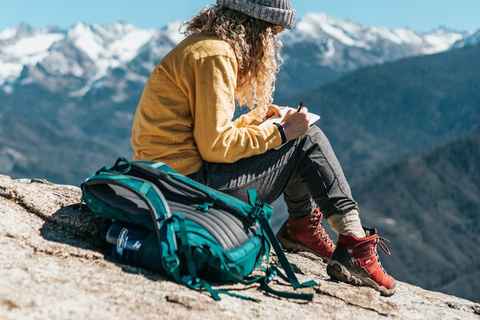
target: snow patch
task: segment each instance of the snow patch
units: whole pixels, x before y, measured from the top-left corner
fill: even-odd
[[[4,82],[12,81],[20,75],[23,68],[23,65],[20,63],[12,63],[4,62],[0,61],[0,85],[6,83]]]
[[[0,40],[7,40],[13,38],[17,33],[17,29],[13,27],[5,29],[1,34],[0,32]]]
[[[147,31],[136,29],[128,33],[122,38],[114,42],[107,48],[109,56],[119,61],[124,62],[132,60],[138,53],[139,49],[149,41],[151,40],[155,33]]]
[[[93,34],[91,28],[82,23],[77,23],[73,28],[69,30],[67,34],[67,38],[72,41],[76,47],[84,52],[93,60],[97,60],[102,52],[104,48],[99,44],[102,42],[101,38]]]
[[[422,43],[422,38],[416,34],[416,33],[409,29],[393,29],[393,34],[400,39],[401,43],[403,43],[415,45],[421,45]]]
[[[425,41],[432,47],[427,49],[423,50],[423,53],[428,54],[432,54],[448,50],[454,43],[464,38],[460,33],[447,33],[440,31],[441,32],[436,32],[429,34],[425,36]]]
[[[20,58],[29,57],[33,60],[43,57],[48,54],[47,50],[56,42],[62,39],[63,34],[40,34],[35,36],[29,37],[24,38],[18,41],[14,44],[6,47],[3,53],[15,57]]]
[[[322,29],[327,33],[341,42],[348,46],[353,46],[357,43],[356,42],[345,34],[342,30],[333,26],[326,24],[322,24]]]
[[[332,39],[328,39],[327,42],[327,49],[325,53],[323,54],[324,58],[328,59],[333,58],[335,54],[335,50],[334,43]]]

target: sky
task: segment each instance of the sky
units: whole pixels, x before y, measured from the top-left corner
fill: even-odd
[[[94,23],[103,25],[121,21],[127,22],[137,27],[159,29],[174,20],[187,20],[208,4],[213,4],[216,0],[0,0],[0,32],[9,27],[15,26],[21,23],[26,23],[36,28],[55,26],[62,28],[67,28],[79,22],[90,24]],[[395,28],[402,28],[407,27],[419,32],[429,32],[441,26],[458,31],[480,30],[480,0],[291,0],[292,5],[297,12],[297,20],[310,12],[323,12],[337,19],[356,21],[372,26]]]

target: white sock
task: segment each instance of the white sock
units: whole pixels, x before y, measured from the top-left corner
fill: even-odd
[[[367,237],[361,223],[358,210],[354,209],[344,214],[335,214],[328,218],[327,219],[332,228],[337,234],[341,234],[345,236],[352,235],[358,238],[362,238]]]

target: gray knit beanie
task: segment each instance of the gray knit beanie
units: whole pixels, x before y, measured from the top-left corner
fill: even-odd
[[[291,7],[290,0],[217,0],[217,4],[243,13],[254,18],[272,23],[277,26],[282,26],[290,30],[293,27],[295,19],[295,11]]]

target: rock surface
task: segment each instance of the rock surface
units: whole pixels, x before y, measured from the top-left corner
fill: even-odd
[[[221,301],[215,302],[208,294],[190,290],[161,275],[142,269],[117,263],[106,258],[95,246],[93,235],[100,220],[87,211],[79,211],[80,189],[72,186],[56,185],[40,180],[13,180],[7,176],[0,176],[0,319],[6,319],[191,319],[304,319],[318,317],[331,319],[480,319],[480,305],[460,298],[426,290],[406,283],[399,282],[397,292],[393,297],[382,297],[374,290],[331,281],[325,271],[325,264],[316,257],[306,254],[287,254],[301,281],[312,279],[317,281],[320,285],[302,291],[316,291],[315,298],[309,303],[266,295],[257,289],[258,285],[219,285],[218,287],[259,299],[260,303],[243,300],[223,295]],[[289,290],[282,283],[278,282],[275,288]]]

